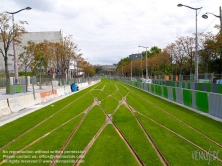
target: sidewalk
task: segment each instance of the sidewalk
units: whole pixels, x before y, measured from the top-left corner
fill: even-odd
[[[57,101],[67,97],[73,94],[78,92],[72,92],[59,97],[53,98],[45,102],[43,102],[39,104],[32,106],[28,108],[26,108],[17,112],[14,112],[8,115],[0,117],[0,127],[19,118],[31,113],[41,108],[51,104]],[[19,96],[21,96],[29,94],[33,94],[33,88],[31,85],[28,89],[28,92],[24,93],[6,94],[6,89],[0,89],[0,100],[6,99],[7,98],[11,98]],[[50,85],[48,86],[42,86],[42,89],[39,89],[39,86],[34,86],[35,92],[36,93],[52,90],[52,86]],[[57,89],[65,86],[62,86],[54,86],[53,89]],[[64,87],[68,88],[69,88],[69,85],[67,85]]]

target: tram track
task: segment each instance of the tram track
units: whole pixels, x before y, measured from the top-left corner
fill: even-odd
[[[136,112],[145,117],[151,121],[157,124],[173,134],[178,137],[184,140],[190,144],[194,146],[207,154],[208,154],[212,157],[217,159],[218,161],[222,163],[222,160],[216,156],[215,156],[207,151],[209,150],[206,150],[200,146],[190,140],[189,140],[183,136],[167,127],[164,125],[156,121],[152,118],[145,115],[138,111],[129,104],[126,101],[126,103],[128,107],[132,112],[138,120],[139,120],[134,113]],[[199,134],[207,139],[212,143],[216,144],[217,146],[221,148],[222,146],[218,143],[207,136],[205,135],[201,132],[191,126],[187,124],[181,120],[160,107],[138,94],[132,91],[133,93],[134,94],[146,100],[151,104],[162,111],[166,113],[170,116],[178,121],[182,124],[190,128],[195,132]],[[130,91],[125,85],[122,85],[126,88]],[[145,127],[144,130],[146,130]],[[139,123],[141,123],[140,121]]]
[[[35,125],[35,126],[32,127],[23,133],[12,140],[0,148],[0,151],[7,147],[8,146],[12,143],[19,139],[20,138],[34,129],[45,122],[50,119],[54,116],[60,112],[64,109],[72,104],[87,94],[86,92],[85,94],[84,94],[76,99],[70,103],[68,104],[64,107],[60,109],[51,115]]]
[[[94,105],[94,103],[92,103],[89,107],[77,115],[69,119],[60,125],[49,131],[45,134],[36,139],[27,145],[20,149],[16,151],[6,158],[4,158],[1,162],[0,160],[0,165],[7,161],[11,158],[12,158],[16,155],[20,153],[32,145],[36,143],[47,136],[48,135],[60,128],[69,122],[73,120],[77,117],[84,113],[86,114],[82,117],[85,117],[89,109],[90,110]],[[68,104],[64,107],[63,107],[48,117],[31,128],[22,134],[11,141],[7,143],[7,144],[0,148],[0,150],[2,150],[8,146],[12,143],[20,138],[34,129],[43,123],[48,120],[61,111],[65,108],[69,106],[78,100],[83,97],[90,92],[86,92],[88,93],[85,93],[81,96],[76,99]],[[81,125],[80,124],[84,119],[82,120],[81,118],[80,122],[78,122],[77,126]],[[98,85],[93,88],[93,89],[98,86]],[[73,133],[72,131],[71,135]]]
[[[169,163],[168,162],[161,151],[156,144],[150,135],[141,122],[135,114],[133,109],[131,107],[127,102],[126,100],[127,95],[129,95],[130,91],[127,87],[128,92],[125,98],[124,96],[123,98],[124,102],[123,103],[131,112],[134,117],[139,125],[141,129],[142,129],[145,134],[147,138],[147,139],[152,146],[156,152],[156,153],[158,156],[161,162],[164,166],[169,166]],[[120,95],[122,95],[121,92]]]
[[[121,106],[122,102],[118,103],[117,107],[116,108],[112,113],[111,115],[107,113],[105,109],[101,106],[101,102],[96,98],[95,99],[97,102],[97,104],[101,109],[106,117],[107,120],[106,121],[97,133],[90,142],[83,152],[80,156],[73,165],[76,166],[77,166],[82,162],[80,162],[82,158],[81,157],[85,155],[88,151],[99,136],[108,123],[113,125],[114,128],[120,137],[124,142],[127,146],[128,148],[131,152],[138,163],[139,165],[143,166],[145,165],[142,161],[138,154],[137,153],[133,148],[133,147],[122,133],[115,123],[113,123],[112,118],[112,117],[119,108]],[[117,91],[117,87],[116,86],[116,91],[111,94],[112,95],[108,94],[108,96],[102,100],[102,101],[111,96]],[[100,94],[103,90],[104,92],[104,88],[102,88]],[[106,91],[105,93],[107,94]]]
[[[222,148],[222,145],[211,138],[200,131],[191,126],[175,116],[170,113],[162,108],[158,106],[152,102],[140,95],[132,91],[132,93],[133,93],[139,97],[143,99],[160,110],[168,115],[182,124],[191,129],[202,136],[209,140],[209,141],[213,143],[219,147]]]

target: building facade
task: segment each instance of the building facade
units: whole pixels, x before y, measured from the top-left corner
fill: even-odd
[[[141,59],[142,55],[141,53],[136,53],[138,54],[133,54],[129,55],[129,58],[133,60]]]
[[[23,46],[26,46],[28,41],[30,41],[30,40],[36,43],[39,43],[44,41],[45,40],[49,41],[50,42],[59,42],[63,35],[62,31],[49,31],[45,32],[29,32],[21,36],[21,44],[16,46],[16,54],[18,58],[18,55],[24,51]],[[14,56],[13,43],[11,43],[11,44],[8,51],[8,63],[9,71],[10,73],[14,73]],[[2,55],[0,55],[0,70],[3,71],[5,70],[4,60]],[[4,43],[0,42],[0,46],[3,50],[3,44]],[[22,71],[20,68],[19,71]]]

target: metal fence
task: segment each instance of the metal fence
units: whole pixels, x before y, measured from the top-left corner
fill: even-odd
[[[89,81],[93,81],[99,78],[95,77],[90,77],[84,78],[86,77],[74,78],[68,79],[58,78],[54,79],[51,77],[42,77],[41,80],[41,85],[47,85],[45,86],[50,85],[52,85],[52,81],[58,81],[58,85],[60,86],[61,85],[70,85],[72,83],[81,83]],[[40,85],[40,77],[32,76],[34,77],[30,77],[28,81],[29,84]],[[19,85],[26,85],[26,79],[24,75],[23,77],[19,77],[18,79]],[[5,88],[6,86],[6,78],[0,78],[0,88]],[[14,84],[12,82],[15,82],[13,81],[11,81],[11,86],[12,85]],[[11,79],[13,80],[13,78]]]
[[[188,82],[194,82],[195,80],[195,75],[193,74],[189,74],[191,75],[157,75],[149,76],[150,79],[155,80],[169,81]],[[222,74],[206,73],[199,73],[198,76],[198,82],[201,83],[206,82],[214,84],[217,84],[218,82],[218,80],[222,80]],[[138,77],[132,77],[138,81],[141,80],[141,77],[137,76]],[[131,77],[123,77],[126,79],[131,79]]]

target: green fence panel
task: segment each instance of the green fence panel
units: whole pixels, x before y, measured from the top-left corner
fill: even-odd
[[[185,88],[185,82],[182,82],[182,88]]]
[[[13,85],[10,85],[10,93],[13,93],[14,87],[13,89]]]
[[[162,96],[163,92],[162,87],[164,86],[159,86],[159,95]]]
[[[22,85],[17,85],[17,87],[16,92],[21,93],[22,91]]]
[[[158,87],[157,86],[159,85],[155,85],[154,88],[154,93],[157,94],[158,92]]]
[[[184,105],[191,107],[192,107],[192,91],[191,90],[183,89],[183,99]]]
[[[198,90],[203,91],[203,84],[202,83],[198,83]]]
[[[154,93],[157,94],[158,94],[158,86],[156,84],[154,88]]]
[[[172,88],[173,92],[173,100],[176,101],[176,88]]]
[[[156,93],[158,96],[160,92],[159,91],[159,85],[156,85],[155,88]]]
[[[166,81],[166,86],[173,86],[173,82],[171,81]]]
[[[152,93],[154,93],[154,88],[155,84],[154,86],[152,83],[151,88]]]
[[[222,85],[220,84],[218,84],[218,93],[222,94]]]
[[[179,82],[176,82],[176,87],[179,87],[180,83],[179,85]]]
[[[190,89],[191,86],[189,81],[187,84],[187,89]]]
[[[209,107],[208,98],[208,94],[204,92],[201,92],[197,91],[196,94],[196,108],[201,111],[208,113],[209,113]]]
[[[207,88],[207,92],[212,92],[212,84],[206,84]]]
[[[165,86],[163,86],[163,94],[165,98],[168,98],[168,88]]]

